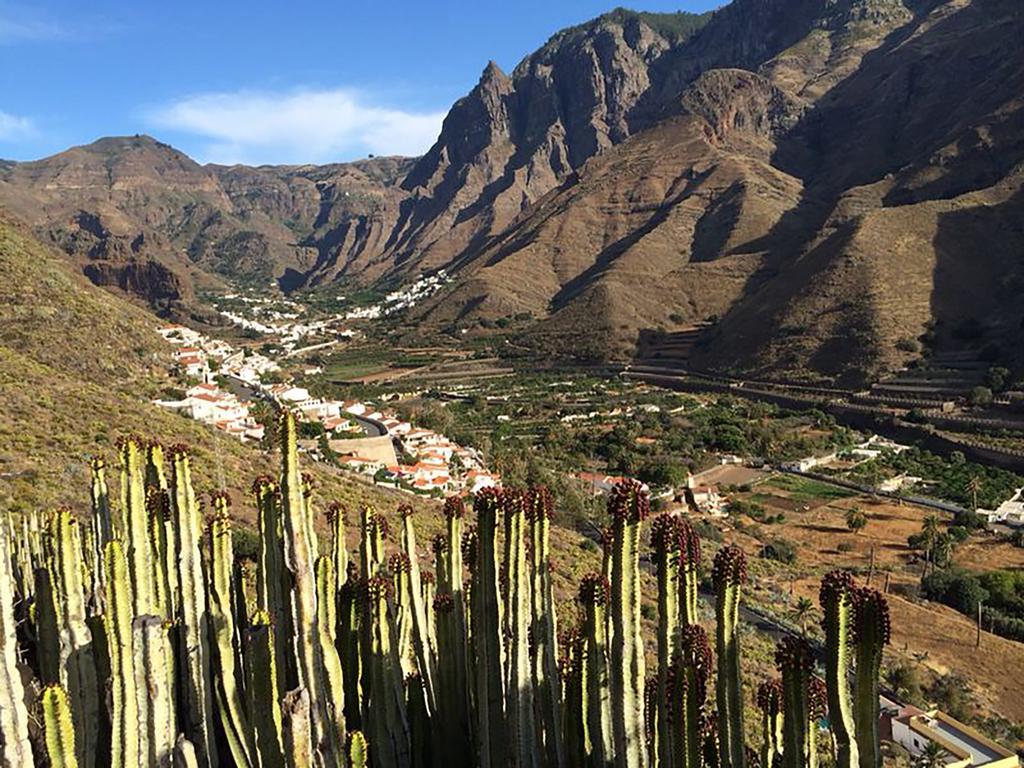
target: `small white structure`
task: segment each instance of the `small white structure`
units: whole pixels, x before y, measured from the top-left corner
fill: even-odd
[[[822,456],[811,456],[792,461],[785,462],[780,465],[783,470],[798,472],[807,472],[817,467],[829,464],[837,460],[837,453],[833,452]]]
[[[1024,499],[1022,495],[1024,488],[1018,488],[1010,499],[1002,503],[995,510],[977,509],[976,513],[987,518],[990,524],[999,523],[1013,527],[1024,526]]]
[[[929,743],[935,743],[946,753],[945,768],[1017,768],[1017,755],[999,745],[972,728],[937,710],[923,712],[911,710],[891,719],[892,741],[903,747],[915,758],[921,755]]]

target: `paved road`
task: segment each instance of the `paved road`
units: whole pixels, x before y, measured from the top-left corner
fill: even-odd
[[[347,414],[350,418],[361,426],[366,435],[372,437],[385,436],[387,432],[386,428],[379,422],[351,414]]]

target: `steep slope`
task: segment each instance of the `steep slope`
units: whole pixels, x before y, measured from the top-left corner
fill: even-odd
[[[183,316],[196,312],[195,287],[215,287],[227,281],[265,283],[279,278],[289,288],[316,263],[319,253],[314,232],[340,217],[354,222],[375,209],[376,200],[403,175],[409,163],[400,159],[386,158],[330,166],[270,167],[260,168],[201,166],[176,149],[146,136],[106,138],[36,162],[0,164],[0,205],[29,223],[41,238],[54,244],[70,256],[95,284],[114,286],[144,298],[164,315]]]
[[[0,215],[0,334],[0,502],[2,510],[46,509],[60,503],[79,507],[87,497],[89,456],[98,453],[116,467],[116,439],[131,432],[167,443],[190,443],[197,458],[198,488],[205,491],[220,487],[230,490],[238,503],[248,499],[248,488],[254,474],[273,470],[273,459],[208,427],[152,405],[148,401],[172,383],[167,376],[167,350],[154,329],[159,320],[121,297],[94,286],[74,271],[58,253],[34,240],[26,227]],[[375,490],[314,467],[325,494],[354,504],[364,497],[391,504]]]

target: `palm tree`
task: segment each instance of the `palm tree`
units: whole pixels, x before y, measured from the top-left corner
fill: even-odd
[[[865,527],[868,521],[865,513],[859,507],[853,507],[846,512],[846,524],[849,530],[858,533]]]
[[[943,747],[936,742],[932,741],[928,741],[920,754],[915,758],[914,762],[915,768],[943,768],[951,756]]]
[[[794,618],[800,625],[802,634],[806,635],[806,621],[808,616],[813,609],[813,602],[805,596],[801,596],[798,600],[793,610]]]
[[[972,476],[967,485],[967,489],[972,495],[973,505],[972,509],[977,512],[978,506],[978,494],[983,487],[983,483],[980,477],[976,475]]]

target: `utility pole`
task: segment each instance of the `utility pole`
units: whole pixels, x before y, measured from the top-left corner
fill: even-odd
[[[890,584],[891,572],[887,571],[886,573],[884,587],[884,593],[887,594],[889,593]]]
[[[870,586],[872,582],[875,565],[875,548],[876,547],[872,546],[870,552],[870,557],[869,570],[867,578],[867,586]]]

